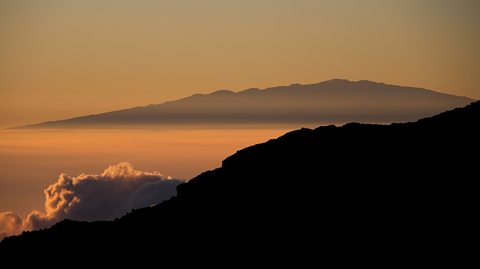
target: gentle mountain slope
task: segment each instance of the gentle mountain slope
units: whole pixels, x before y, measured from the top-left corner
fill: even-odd
[[[198,94],[182,99],[161,104],[145,106],[64,120],[48,122],[40,124],[26,126],[22,128],[56,128],[99,127],[127,125],[229,124],[322,124],[326,122],[337,123],[356,122],[377,123],[404,122],[416,120],[471,103],[473,100],[463,97],[454,96],[418,88],[396,86],[366,81],[353,82],[345,80],[330,80],[318,84],[306,85],[295,84],[288,86],[270,88],[262,90],[256,89],[250,89],[236,93],[224,90],[205,95]]]
[[[64,221],[47,230],[24,233],[20,236],[6,238],[0,245],[0,255],[10,252],[33,253],[43,248],[56,248],[55,252],[70,252],[88,245],[89,255],[97,255],[105,249],[118,250],[135,249],[142,252],[153,245],[158,253],[174,252],[186,248],[194,251],[198,249],[215,255],[216,251],[247,246],[248,251],[270,249],[311,251],[312,244],[330,249],[344,248],[363,249],[368,242],[376,256],[408,245],[409,252],[439,249],[459,244],[455,240],[469,236],[474,219],[478,160],[475,156],[480,150],[480,101],[471,105],[413,123],[386,125],[349,124],[342,127],[331,126],[293,131],[279,138],[241,150],[224,161],[221,168],[206,172],[177,187],[178,196],[154,207],[137,210],[115,221],[90,223],[70,221]]]

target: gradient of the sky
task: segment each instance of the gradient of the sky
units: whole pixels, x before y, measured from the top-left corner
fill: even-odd
[[[162,1],[146,0],[0,0],[0,127],[50,120],[170,100],[196,93],[224,89],[240,90],[251,87],[264,87],[297,83],[312,83],[333,78],[365,79],[403,85],[419,86],[454,94],[480,99],[480,0],[283,0],[166,0]]]

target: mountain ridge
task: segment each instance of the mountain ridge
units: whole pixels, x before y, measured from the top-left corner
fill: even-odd
[[[266,124],[271,123],[286,124],[291,123],[310,124],[320,124],[325,122],[340,123],[345,123],[353,121],[371,123],[407,122],[430,116],[457,107],[463,106],[474,101],[468,98],[441,93],[426,89],[413,87],[398,86],[364,80],[354,82],[342,79],[334,79],[314,84],[291,84],[287,86],[279,86],[262,89],[251,88],[237,92],[226,90],[220,90],[207,94],[194,94],[190,96],[157,104],[153,104],[60,120],[22,126],[16,128],[65,128],[125,125],[139,125],[220,124]]]
[[[266,247],[287,250],[307,251],[310,245],[301,243],[306,239],[328,248],[343,249],[347,246],[363,247],[366,241],[373,252],[391,255],[391,250],[401,250],[407,245],[410,251],[421,253],[427,248],[433,251],[443,251],[462,246],[460,239],[468,237],[473,232],[476,189],[472,172],[479,163],[470,153],[479,151],[480,123],[480,101],[464,107],[445,112],[433,117],[409,123],[382,125],[351,123],[340,127],[330,126],[292,131],[278,138],[240,150],[223,161],[221,167],[201,174],[177,187],[177,196],[154,207],[138,209],[112,222],[94,222],[62,221],[51,228],[6,238],[0,244],[0,255],[10,252],[34,253],[37,249],[58,246],[70,246],[56,251],[68,253],[87,244],[92,256],[104,249],[124,250],[131,246],[143,251],[153,244],[160,250],[170,252],[187,244],[194,251],[204,249],[206,241],[210,247],[207,251],[214,252],[245,245],[260,251]]]

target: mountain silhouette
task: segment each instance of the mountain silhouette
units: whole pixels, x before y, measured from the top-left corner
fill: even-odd
[[[196,94],[183,99],[157,104],[80,117],[25,126],[20,128],[62,128],[143,125],[217,124],[313,124],[359,122],[376,123],[407,122],[434,115],[450,109],[467,105],[473,101],[468,98],[445,94],[419,88],[395,86],[367,81],[360,81],[354,82],[346,80],[335,79],[316,84],[306,85],[295,84],[261,90],[253,88],[238,92],[223,90],[217,91],[210,94]]]
[[[476,219],[476,170],[478,166],[480,127],[480,101],[466,106],[415,122],[389,125],[348,124],[341,127],[327,126],[314,129],[300,129],[264,143],[245,148],[224,160],[221,167],[204,173],[177,187],[177,196],[156,206],[136,210],[111,222],[84,222],[65,220],[48,229],[30,232],[4,239],[0,244],[0,256],[19,252],[23,255],[45,249],[55,249],[55,253],[68,253],[88,247],[89,255],[103,253],[102,250],[119,250],[134,249],[140,252],[154,246],[155,252],[166,254],[184,249],[215,255],[242,246],[247,246],[246,253],[266,249],[288,251],[311,251],[310,245],[325,246],[329,251],[351,248],[356,251],[367,250],[379,255],[389,255],[407,245],[409,252],[440,250],[451,247],[460,248],[458,240],[469,236]]]

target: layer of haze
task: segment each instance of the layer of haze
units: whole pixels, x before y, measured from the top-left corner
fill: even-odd
[[[0,212],[15,212],[25,218],[27,213],[35,209],[40,210],[44,207],[45,196],[42,191],[48,186],[56,182],[62,172],[72,176],[83,174],[98,174],[107,167],[120,162],[127,161],[141,171],[157,171],[166,176],[171,176],[175,178],[188,179],[204,171],[221,166],[221,161],[239,149],[277,137],[287,131],[278,129],[237,129],[195,130],[184,129],[130,130],[42,130],[0,131]]]
[[[35,1],[1,0],[0,6],[0,128],[41,121],[58,119],[165,101],[196,93],[202,93],[225,88],[235,90],[298,83],[313,83],[333,78],[366,79],[401,85],[412,85],[479,99],[480,71],[480,2],[476,0],[362,0],[247,0],[243,1],[215,0],[196,1],[192,0],[159,1],[145,0],[91,0],[77,1],[53,0]],[[102,168],[106,164],[95,164]]]

